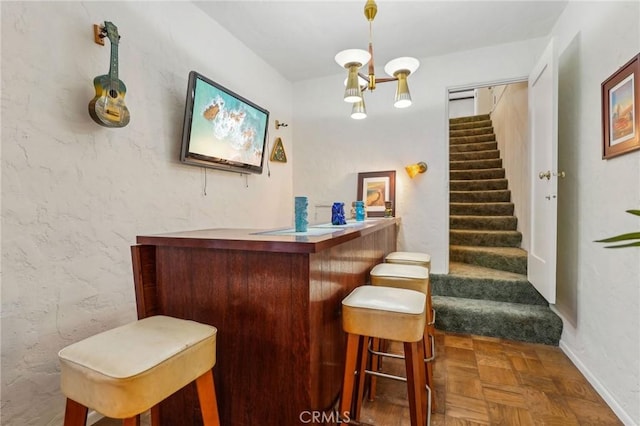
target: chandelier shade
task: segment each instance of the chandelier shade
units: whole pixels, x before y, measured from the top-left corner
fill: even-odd
[[[347,49],[336,54],[335,59],[337,63],[348,70],[348,74],[344,96],[344,101],[350,103],[362,102],[362,91],[359,76],[359,69],[369,61],[371,56],[367,51],[360,49]]]
[[[364,9],[364,14],[369,23],[369,43],[368,50],[358,49],[350,49],[344,50],[335,55],[335,61],[342,67],[348,69],[348,76],[345,83],[344,101],[353,103],[351,117],[355,119],[361,119],[366,117],[366,111],[362,91],[375,91],[376,84],[394,81],[398,82],[394,102],[394,106],[398,108],[405,108],[411,105],[412,101],[408,86],[407,77],[416,71],[420,64],[417,58],[409,57],[401,57],[391,60],[385,65],[384,70],[391,77],[385,78],[376,78],[375,74],[373,53],[372,24],[377,12],[377,5],[375,0],[367,0]],[[368,75],[360,74],[360,69],[368,63]]]
[[[403,71],[405,71],[407,75],[414,73],[418,68],[420,64],[416,58],[410,57],[401,57],[392,60],[387,63],[384,68],[385,72],[391,77],[395,77],[396,73]]]
[[[362,99],[358,102],[353,103],[351,115],[351,118],[354,119],[358,120],[363,119],[367,117],[366,108],[363,96]]]

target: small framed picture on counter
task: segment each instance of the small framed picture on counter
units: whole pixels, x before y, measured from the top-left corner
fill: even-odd
[[[368,217],[385,217],[385,201],[391,201],[392,211],[392,216],[395,216],[395,171],[379,171],[377,172],[362,172],[358,174],[357,200],[364,201],[366,208]]]

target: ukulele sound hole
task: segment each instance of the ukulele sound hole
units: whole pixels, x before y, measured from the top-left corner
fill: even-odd
[[[117,98],[118,94],[118,92],[116,90],[112,89],[110,89],[108,93],[109,93],[109,96],[113,98]]]

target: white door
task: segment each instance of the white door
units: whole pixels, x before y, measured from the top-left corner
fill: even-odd
[[[558,85],[557,70],[555,62],[555,53],[552,39],[531,73],[528,82],[529,110],[529,121],[530,184],[530,218],[531,228],[528,255],[528,279],[549,303],[555,303],[556,297],[557,213],[557,115]]]

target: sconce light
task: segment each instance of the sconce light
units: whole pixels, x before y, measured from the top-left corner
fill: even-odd
[[[426,163],[424,162],[417,162],[419,163],[412,164],[405,167],[406,170],[410,178],[414,178],[417,174],[426,172],[428,167]]]

